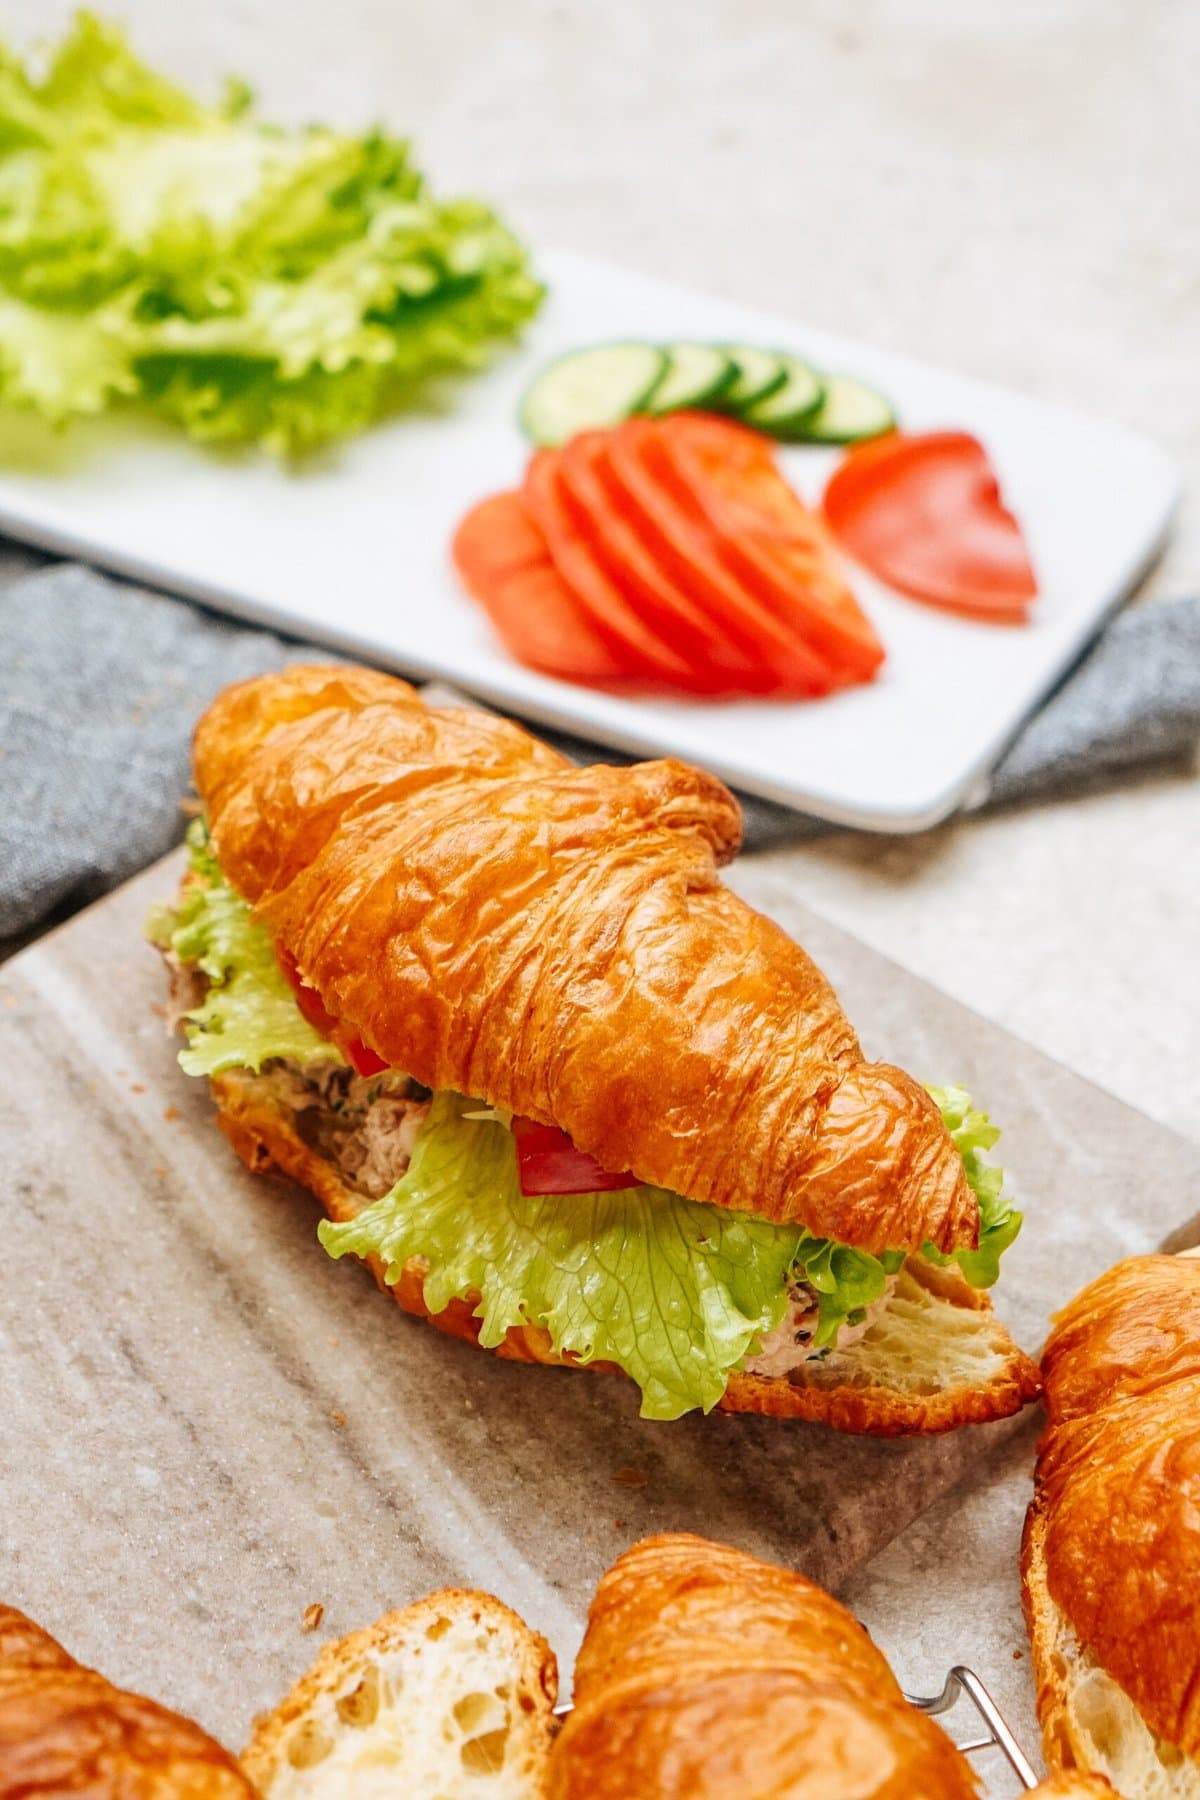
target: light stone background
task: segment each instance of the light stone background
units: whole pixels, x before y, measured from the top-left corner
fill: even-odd
[[[203,87],[231,68],[250,76],[272,114],[358,124],[375,115],[413,134],[439,185],[477,188],[505,208],[533,242],[581,248],[1114,417],[1156,436],[1185,466],[1186,500],[1175,542],[1147,591],[1180,594],[1200,587],[1200,107],[1200,11],[1187,0],[1009,0],[1003,7],[964,0],[616,0],[490,0],[206,0],[126,0],[119,9],[152,59]],[[919,838],[889,842],[849,835],[748,860],[736,880],[768,906],[790,894],[1158,1119],[1199,1137],[1200,783],[1177,775],[1148,777],[1090,798],[961,822]],[[1011,1572],[994,1547],[1011,1541],[1026,1494],[1024,1470],[1011,1468],[963,1511],[943,1505],[896,1544],[849,1592],[911,1678],[931,1678],[951,1654],[978,1653],[1023,1716]],[[58,29],[69,0],[0,0],[0,25],[17,41]]]

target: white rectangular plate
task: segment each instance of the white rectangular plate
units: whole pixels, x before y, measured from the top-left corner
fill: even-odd
[[[1176,473],[1162,451],[1127,430],[595,261],[560,253],[540,259],[551,295],[519,354],[504,355],[484,378],[456,386],[444,415],[406,415],[296,471],[261,456],[214,456],[170,431],[130,421],[89,423],[57,438],[9,421],[0,448],[0,527],[12,534],[420,676],[440,676],[523,715],[635,753],[674,753],[702,763],[738,786],[840,822],[885,831],[919,831],[959,806],[1156,553],[1177,497]],[[978,625],[914,604],[854,571],[854,586],[885,642],[888,658],[876,683],[814,703],[633,701],[539,677],[508,659],[479,609],[459,592],[447,555],[452,527],[475,498],[518,482],[528,449],[517,426],[517,402],[529,378],[549,357],[578,344],[624,337],[732,339],[794,349],[825,368],[859,374],[891,395],[904,428],[965,427],[986,443],[1031,547],[1042,591],[1031,624],[1019,628]],[[784,451],[785,470],[806,499],[815,502],[839,453],[809,448]]]

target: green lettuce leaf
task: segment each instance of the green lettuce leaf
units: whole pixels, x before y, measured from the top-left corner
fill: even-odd
[[[423,398],[432,379],[477,369],[534,314],[543,295],[518,241],[478,200],[431,197],[406,143],[376,130],[354,138],[320,127],[282,133],[254,120],[247,89],[235,88],[221,107],[207,108],[139,62],[119,32],[84,13],[39,81],[0,47],[0,395],[57,423],[115,402],[144,405],[206,440],[260,443],[287,454],[312,448]]]
[[[138,384],[127,354],[99,314],[34,306],[0,289],[0,400],[34,411],[56,426],[76,417],[101,413],[118,398],[134,395]]]
[[[982,1226],[977,1250],[958,1250],[946,1256],[927,1243],[922,1254],[941,1266],[953,1259],[971,1285],[987,1289],[999,1279],[1001,1257],[1018,1235],[1024,1219],[1003,1191],[1004,1170],[986,1161],[984,1153],[994,1146],[1001,1134],[986,1114],[976,1109],[968,1091],[960,1085],[928,1088],[963,1159],[968,1183],[977,1199]]]
[[[834,1346],[842,1323],[853,1325],[861,1323],[869,1306],[885,1294],[888,1276],[895,1274],[904,1263],[904,1251],[886,1252],[878,1256],[851,1247],[834,1240],[815,1238],[805,1233],[797,1250],[796,1271],[816,1293],[819,1311],[817,1328],[813,1338],[813,1348],[824,1349]]]
[[[558,1353],[615,1362],[641,1386],[643,1417],[670,1420],[697,1406],[707,1411],[722,1397],[730,1372],[785,1313],[787,1276],[795,1258],[800,1233],[651,1187],[567,1196],[528,1198],[519,1189],[513,1135],[497,1119],[465,1117],[478,1105],[453,1093],[439,1093],[416,1143],[410,1168],[394,1189],[346,1224],[322,1223],[318,1235],[332,1256],[378,1254],[393,1282],[410,1256],[426,1258],[425,1303],[436,1313],[453,1298],[479,1293],[480,1343],[494,1348],[511,1326],[543,1324]]]
[[[943,1254],[926,1242],[921,1254],[941,1266],[954,1260],[971,1286],[991,1287],[999,1278],[1001,1256],[1019,1234],[1023,1220],[1003,1191],[1004,1170],[988,1162],[985,1155],[1002,1135],[986,1114],[976,1109],[968,1091],[960,1086],[930,1087],[930,1092],[963,1159],[967,1181],[979,1204],[981,1227],[978,1248]],[[797,1252],[797,1267],[819,1298],[819,1320],[813,1343],[818,1349],[834,1345],[841,1324],[861,1324],[867,1308],[885,1292],[887,1277],[897,1272],[904,1260],[903,1252],[886,1252],[878,1257],[831,1240],[812,1239],[806,1233]]]
[[[191,867],[196,880],[184,891],[176,908],[153,913],[146,929],[152,940],[187,964],[194,964],[210,978],[204,1003],[184,1015],[188,1046],[180,1053],[179,1062],[188,1074],[207,1077],[231,1066],[257,1070],[271,1058],[290,1058],[302,1064],[342,1060],[340,1052],[305,1020],[279,967],[269,932],[253,918],[247,905],[225,881],[209,849],[204,825],[197,819],[188,833]]]

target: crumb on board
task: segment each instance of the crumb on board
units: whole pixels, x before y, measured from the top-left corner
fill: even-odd
[[[174,1104],[169,1104],[164,1108],[163,1115],[164,1122],[175,1122],[180,1116],[178,1108]]]
[[[616,1485],[628,1489],[638,1489],[644,1487],[647,1483],[646,1473],[637,1466],[623,1466],[613,1474],[612,1480]]]
[[[146,1091],[144,1084],[138,1083],[132,1083],[130,1086],[130,1092],[137,1095],[143,1095]]]
[[[346,1418],[344,1413],[339,1409],[332,1409],[329,1415],[332,1423],[338,1428],[343,1428],[346,1424]]]
[[[307,1633],[315,1632],[321,1625],[324,1614],[324,1604],[318,1601],[309,1604],[305,1609],[302,1618],[302,1630]]]

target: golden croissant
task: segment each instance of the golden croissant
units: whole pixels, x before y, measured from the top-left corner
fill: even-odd
[[[671,759],[624,768],[578,768],[513,724],[472,709],[430,709],[406,683],[365,669],[300,667],[228,689],[199,722],[194,771],[208,826],[191,885],[220,884],[226,909],[208,935],[181,912],[157,931],[174,967],[192,1046],[184,1065],[210,1075],[228,1135],[250,1167],[276,1166],[317,1192],[336,1226],[328,1246],[363,1256],[409,1310],[521,1360],[613,1363],[636,1375],[649,1411],[665,1418],[694,1404],[818,1418],[850,1430],[933,1430],[1013,1412],[1036,1390],[1036,1376],[960,1269],[1016,1230],[1015,1214],[984,1222],[959,1149],[930,1093],[898,1068],[867,1061],[829,983],[801,948],[718,879],[741,838],[738,805],[719,781]],[[554,1238],[558,1264],[573,1258],[598,1318],[586,1330],[575,1293],[530,1291],[503,1317],[491,1290],[526,1278],[495,1266],[496,1247],[513,1257],[521,1230]],[[240,1060],[220,989],[236,980],[247,997],[235,1024],[298,1004],[313,1034],[302,1057],[262,1033]],[[240,907],[262,937],[262,1006],[228,948],[228,910]],[[466,1180],[453,1209],[430,1198],[434,1170],[457,1157]],[[629,1291],[602,1290],[619,1258]],[[492,1208],[508,1210],[482,1249]],[[656,1320],[638,1293],[659,1297]]]
[[[197,1725],[146,1698],[117,1688],[102,1675],[77,1663],[47,1632],[14,1608],[0,1605],[0,1800],[66,1800],[66,1796],[86,1796],[88,1800],[254,1800],[255,1791],[236,1761]]]
[[[937,1725],[906,1703],[884,1657],[845,1608],[805,1578],[732,1549],[685,1534],[646,1540],[621,1557],[599,1583],[575,1673],[575,1706],[552,1753],[548,1800],[770,1800],[793,1793],[817,1800],[974,1800],[978,1788],[969,1765]]]
[[[1193,1800],[1200,1795],[1200,1262],[1185,1256],[1152,1255],[1126,1259],[1087,1287],[1058,1316],[1044,1355],[1047,1415],[1023,1546],[1024,1600],[1032,1641],[1046,1759],[1052,1770],[1103,1774],[1127,1800]]]

